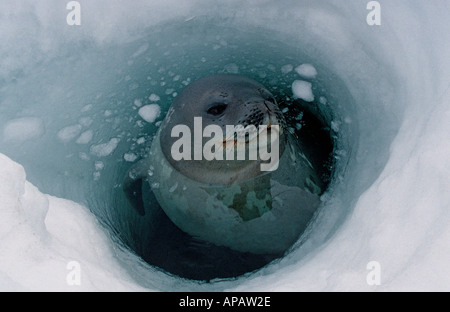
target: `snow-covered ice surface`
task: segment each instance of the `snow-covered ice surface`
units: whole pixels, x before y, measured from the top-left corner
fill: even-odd
[[[450,3],[446,1],[399,0],[381,3],[382,26],[366,25],[367,1],[357,0],[281,1],[113,1],[99,0],[82,2],[82,27],[67,26],[65,3],[56,0],[36,1],[1,1],[0,14],[0,164],[0,290],[151,290],[340,291],[344,290],[383,291],[450,290],[450,119]],[[320,211],[308,231],[284,258],[258,271],[239,278],[203,284],[168,275],[140,260],[121,243],[152,226],[150,216],[140,219],[126,209],[120,210],[119,181],[135,156],[142,155],[157,128],[156,124],[143,122],[137,108],[158,101],[164,116],[175,93],[199,76],[217,72],[237,72],[254,77],[273,89],[291,90],[292,83],[300,78],[294,69],[302,64],[312,64],[318,76],[308,78],[315,98],[320,99],[319,109],[338,131],[335,174]],[[377,261],[381,267],[381,286],[369,286],[367,263]],[[80,267],[81,285],[70,286],[68,280],[74,260]]]

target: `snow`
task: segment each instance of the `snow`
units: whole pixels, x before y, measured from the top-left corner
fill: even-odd
[[[64,20],[56,0],[41,1],[37,4],[19,3],[7,0],[0,3],[0,12],[9,12],[1,18],[0,74],[2,96],[0,100],[0,128],[3,132],[0,146],[0,290],[63,291],[213,290],[246,291],[450,291],[450,210],[450,143],[450,65],[449,2],[442,0],[425,3],[419,0],[382,2],[382,27],[365,25],[366,0],[331,1],[280,1],[249,3],[231,1],[213,5],[206,1],[135,1],[123,4],[100,0],[82,2],[83,26],[77,29],[62,26],[54,20]],[[306,51],[307,59],[292,58],[279,65],[295,62],[310,64],[321,73],[314,79],[334,82],[343,81],[352,100],[334,108],[343,116],[338,128],[340,135],[348,134],[348,166],[336,178],[333,190],[324,196],[325,204],[304,242],[279,261],[253,274],[233,280],[203,284],[181,280],[152,269],[116,242],[87,208],[73,201],[45,194],[59,194],[60,189],[40,191],[52,177],[48,171],[53,169],[67,179],[63,172],[85,163],[95,169],[95,157],[103,157],[102,178],[107,177],[109,156],[122,159],[126,150],[114,153],[123,137],[91,129],[99,141],[93,146],[70,144],[74,139],[80,139],[88,129],[79,127],[100,127],[94,115],[102,116],[105,106],[89,104],[98,92],[104,92],[104,99],[111,93],[94,74],[105,69],[94,67],[80,73],[75,66],[69,70],[73,76],[47,70],[65,42],[70,42],[70,49],[77,49],[79,42],[91,42],[107,51],[112,45],[127,42],[142,29],[171,20],[185,21],[189,16],[214,16],[234,30],[250,25],[263,32],[267,30],[299,51]],[[367,263],[377,261],[381,267],[381,286],[367,285]],[[81,284],[72,286],[67,283],[69,264],[75,262],[81,266]],[[137,62],[154,48],[142,43],[126,53]],[[68,86],[79,81],[87,82],[83,86],[94,90],[82,95],[71,94]],[[80,64],[98,66],[99,58],[90,62],[86,44],[82,44],[83,49],[75,58],[85,57]],[[310,86],[303,83],[294,93],[311,99],[311,88],[318,82],[314,80]],[[80,148],[69,161],[58,156],[74,146]],[[179,64],[178,72],[188,85],[192,73]],[[326,94],[321,106],[333,106],[335,101],[332,94]],[[28,155],[17,149],[16,142],[31,146]],[[150,92],[162,94],[166,88],[157,89],[149,83]],[[126,104],[145,96],[132,94]],[[340,87],[336,87],[333,93],[343,97]],[[28,182],[26,172],[35,185],[41,183],[39,189]],[[98,24],[97,12],[102,12],[102,23]],[[347,209],[347,215],[337,215],[343,209]],[[324,68],[335,75],[325,76]]]
[[[44,123],[41,118],[33,117],[24,117],[22,118],[14,119],[7,122],[3,130],[3,140],[7,141],[19,143],[38,138],[45,134],[45,127]]]
[[[27,181],[23,167],[0,154],[0,192],[2,196],[0,200],[0,212],[2,216],[2,225],[0,232],[2,239],[2,252],[0,256],[0,284],[2,291],[28,291],[32,290],[53,291],[96,291],[99,287],[113,291],[142,290],[129,279],[123,279],[123,270],[118,262],[114,260],[114,248],[105,231],[101,228],[93,215],[85,208],[73,202],[43,194]],[[81,284],[71,286],[66,281],[70,271],[66,269],[68,262],[77,261],[81,269]],[[90,244],[79,244],[84,241]],[[107,262],[103,259],[112,259]]]
[[[292,84],[292,90],[294,98],[302,99],[308,102],[310,102],[314,101],[314,95],[312,91],[312,85],[310,82],[299,80],[295,80]]]
[[[149,123],[153,123],[160,115],[161,113],[161,109],[159,105],[155,104],[149,104],[151,105],[146,105],[140,108],[138,112],[142,119]]]

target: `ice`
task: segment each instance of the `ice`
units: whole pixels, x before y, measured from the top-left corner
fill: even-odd
[[[143,290],[134,284],[132,280],[125,278],[120,263],[114,260],[114,248],[106,232],[101,228],[93,215],[85,208],[73,202],[40,193],[38,189],[26,181],[25,170],[20,166],[0,153],[0,213],[2,217],[0,231],[1,242],[0,267],[0,286],[2,291],[31,291],[35,290],[48,291],[94,291],[99,289],[107,289],[113,291]],[[80,285],[69,285],[66,281],[70,272],[67,268],[68,263],[74,261],[79,263],[81,271]],[[83,241],[88,243],[79,244]]]
[[[159,117],[161,113],[161,109],[159,105],[155,104],[149,104],[151,105],[146,105],[140,108],[138,112],[142,119],[143,119],[147,122],[152,123]]]
[[[292,84],[292,90],[294,97],[295,98],[302,99],[308,102],[310,102],[314,101],[314,95],[312,91],[312,84],[309,82],[301,80],[295,80]]]
[[[114,152],[118,145],[120,141],[120,139],[116,138],[112,138],[106,143],[99,144],[90,146],[90,153],[98,157],[105,157],[109,156]]]
[[[83,117],[79,119],[79,124],[85,127],[88,127],[92,125],[93,121],[94,120],[90,117]]]
[[[84,132],[83,132],[76,141],[77,144],[87,144],[92,141],[93,136],[93,132],[92,130],[88,130]]]
[[[281,71],[284,75],[285,74],[292,72],[294,68],[292,64],[286,64],[288,65],[284,65],[281,67]]]
[[[149,45],[147,44],[145,44],[140,47],[139,48],[135,53],[133,53],[132,57],[135,58],[139,56],[148,50]]]
[[[230,64],[226,64],[223,69],[225,73],[234,74],[238,74],[239,72],[239,68],[237,64],[233,63],[228,63]]]
[[[317,75],[317,71],[313,65],[309,64],[303,64],[295,68],[295,71],[301,76],[305,78],[309,78],[311,79],[316,77]]]
[[[151,94],[149,97],[149,100],[153,102],[156,102],[160,100],[160,97],[159,96],[155,94]]]
[[[35,117],[22,117],[24,118],[13,119],[6,123],[3,130],[3,139],[6,141],[19,143],[38,138],[42,136],[45,132],[45,126],[43,120],[39,118]]]
[[[92,104],[89,104],[83,107],[82,108],[80,111],[83,112],[87,112],[91,110],[93,106]]]
[[[0,290],[53,290],[57,291],[134,290],[356,291],[450,291],[450,211],[450,143],[450,37],[449,2],[444,0],[425,2],[417,0],[382,2],[382,26],[366,25],[367,1],[349,0],[239,2],[235,1],[212,3],[208,1],[136,1],[125,3],[99,0],[82,2],[82,27],[75,28],[64,25],[65,11],[57,0],[15,2],[8,0],[0,2],[2,38],[0,49],[0,128],[3,132],[0,148]],[[325,204],[310,230],[284,258],[254,273],[235,279],[201,284],[167,275],[147,265],[118,243],[107,229],[89,210],[91,203],[84,196],[84,187],[91,189],[96,160],[101,156],[104,167],[96,184],[118,178],[109,172],[128,152],[121,124],[99,122],[106,109],[114,111],[140,98],[145,106],[151,94],[163,94],[167,88],[179,88],[196,78],[192,68],[223,72],[226,64],[235,64],[240,73],[246,70],[239,57],[248,59],[263,51],[272,51],[273,57],[265,65],[280,57],[281,43],[292,46],[297,53],[290,59],[281,60],[276,69],[288,64],[311,64],[319,73],[310,87],[322,82],[329,92],[313,89],[323,108],[331,107],[342,143],[337,149],[347,151],[347,166],[336,174],[331,191],[324,195]],[[195,62],[184,66],[185,54],[173,60],[177,48],[164,45],[164,40],[142,41],[139,31],[157,25],[160,32],[167,21],[179,22],[192,33],[201,33]],[[138,90],[118,89],[116,82],[151,65],[138,62],[150,58],[161,66],[178,65],[169,69],[183,77],[180,86],[159,88],[160,80],[158,70],[142,73],[145,94],[132,93]],[[205,51],[213,52],[212,45],[203,49],[211,25],[225,26],[228,44],[217,51],[228,50],[236,59],[213,59]],[[233,41],[241,29],[251,33],[254,41],[266,34],[280,44],[271,46],[262,41],[245,43],[259,48],[243,56]],[[60,144],[59,130],[78,124],[74,136],[62,132],[64,140],[78,140],[88,129],[95,133],[96,145]],[[367,285],[367,263],[377,260],[381,267],[381,286]],[[67,265],[74,261],[81,265],[81,285],[71,287],[67,282]],[[141,138],[139,148],[151,140],[138,130],[129,137]],[[126,67],[114,68],[109,62],[124,57]],[[122,46],[137,39],[136,45],[116,55]],[[120,107],[114,99],[129,93]],[[165,98],[157,98],[162,109],[166,108]],[[334,105],[340,97],[351,100]],[[52,195],[75,198],[78,203]],[[105,190],[96,189],[96,193],[112,195]],[[99,53],[92,52],[91,47],[102,49]],[[135,63],[128,66],[130,55]],[[290,70],[285,76],[297,75]]]
[[[82,126],[78,124],[76,125],[74,125],[66,127],[60,130],[57,135],[60,140],[65,143],[66,143],[72,140],[79,135],[82,130]]]
[[[139,157],[136,154],[132,153],[125,153],[124,156],[125,161],[129,162],[133,162]]]
[[[104,166],[104,163],[101,161],[96,161],[95,164],[95,170],[99,171],[103,170]]]

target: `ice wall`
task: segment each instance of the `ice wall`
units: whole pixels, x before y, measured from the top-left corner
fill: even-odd
[[[366,25],[367,1],[245,1],[195,2],[173,1],[80,1],[82,8],[82,27],[68,27],[65,20],[68,10],[58,1],[3,1],[0,5],[0,127],[1,135],[0,152],[21,163],[29,174],[29,180],[46,194],[58,195],[70,193],[72,199],[89,206],[82,183],[72,189],[64,181],[79,181],[72,173],[86,172],[107,175],[107,168],[117,160],[96,159],[95,152],[124,155],[127,151],[120,143],[128,139],[99,126],[97,113],[107,118],[111,97],[99,107],[85,101],[92,95],[113,95],[114,70],[107,61],[102,63],[99,54],[108,60],[115,59],[107,51],[117,52],[117,59],[145,50],[145,44],[130,51],[118,51],[116,47],[141,40],[142,33],[153,27],[195,20],[205,21],[203,27],[194,26],[192,31],[197,33],[214,21],[215,26],[243,29],[256,39],[267,32],[296,50],[318,69],[321,84],[331,99],[343,96],[336,80],[345,85],[351,98],[331,108],[342,120],[340,139],[345,155],[314,225],[293,251],[280,261],[246,277],[203,285],[169,276],[144,264],[120,245],[86,208],[71,201],[42,194],[27,180],[23,168],[5,156],[0,156],[0,290],[205,290],[364,290],[450,290],[449,260],[450,150],[450,47],[449,20],[450,4],[446,1],[381,1],[382,26]],[[381,286],[369,286],[367,263],[377,261],[381,267]],[[66,265],[76,260],[81,266],[81,286],[68,286],[67,277],[71,271]],[[90,157],[91,163],[68,169],[71,154],[76,158]],[[73,77],[83,77],[86,83],[72,91],[70,85],[79,80]],[[64,65],[65,55],[72,61],[73,69]],[[86,145],[86,154],[79,154],[79,145]],[[304,61],[293,59],[293,66],[300,65]]]

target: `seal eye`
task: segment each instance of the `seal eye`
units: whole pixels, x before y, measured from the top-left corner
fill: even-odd
[[[207,113],[214,116],[218,116],[222,114],[226,110],[227,106],[227,104],[223,103],[214,103],[207,111]]]

